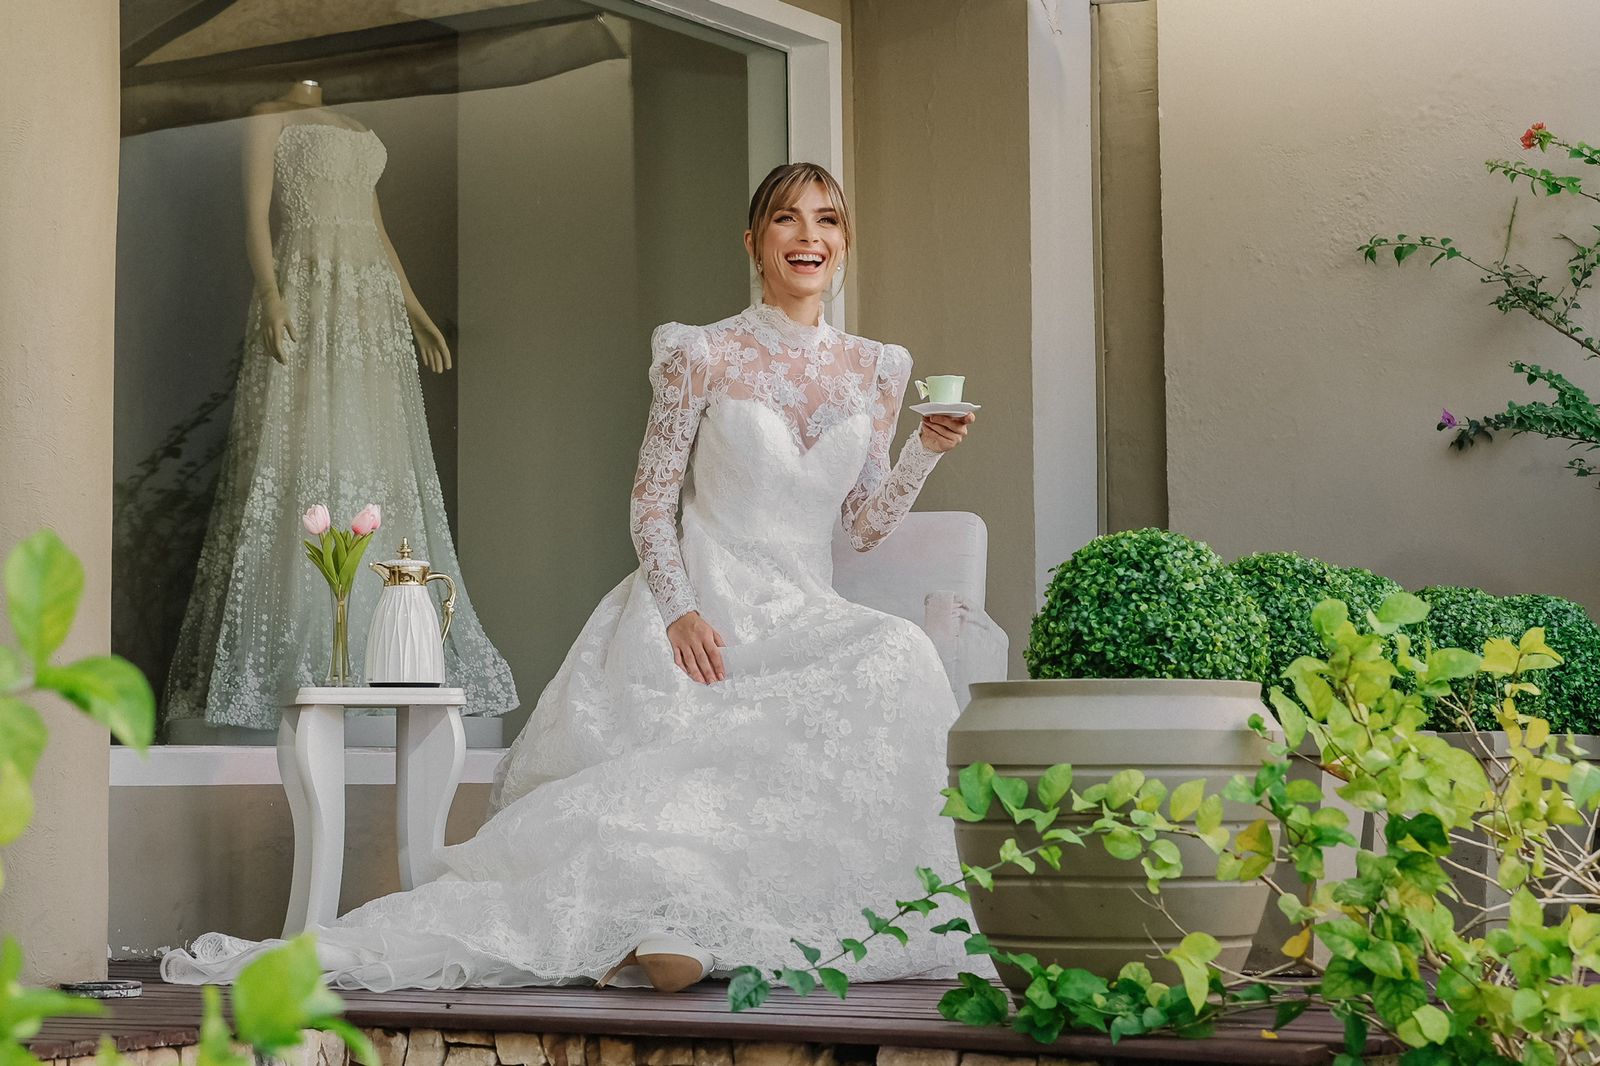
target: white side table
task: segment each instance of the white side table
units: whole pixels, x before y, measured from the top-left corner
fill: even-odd
[[[460,688],[372,687],[303,687],[284,709],[277,741],[277,761],[293,818],[295,851],[292,886],[283,937],[293,937],[310,925],[325,925],[337,917],[344,856],[345,814],[345,711],[352,707],[396,708],[396,826],[401,884],[406,890],[435,879],[444,869],[439,858],[449,809],[463,770],[465,741],[461,715],[465,692]]]

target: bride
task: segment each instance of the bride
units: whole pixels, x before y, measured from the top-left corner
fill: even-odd
[[[802,162],[776,167],[755,191],[744,241],[763,287],[759,303],[712,326],[661,325],[652,336],[652,402],[632,495],[631,526],[641,565],[599,603],[497,773],[490,819],[470,841],[444,849],[448,873],[433,883],[375,900],[316,931],[322,964],[336,986],[378,989],[594,982],[672,991],[749,964],[772,970],[798,961],[791,939],[822,946],[863,931],[862,909],[923,895],[915,866],[954,866],[953,831],[938,815],[945,778],[945,736],[958,711],[936,651],[917,625],[846,601],[831,589],[831,540],[837,522],[861,552],[892,534],[940,457],[963,441],[974,416],[924,418],[891,464],[892,439],[911,366],[906,349],[850,335],[822,320],[822,300],[852,249],[852,222],[841,188],[823,167]],[[887,941],[845,970],[853,981],[952,975],[961,967],[989,969],[988,959],[965,956],[960,939],[913,931],[908,945]],[[167,981],[225,981],[274,941],[258,945],[213,933],[162,960]],[[970,914],[965,905],[946,899],[934,921]]]

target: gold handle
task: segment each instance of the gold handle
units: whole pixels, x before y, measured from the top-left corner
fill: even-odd
[[[446,639],[454,616],[457,591],[453,580],[449,575],[442,573],[429,573],[423,584],[437,580],[442,580],[447,584],[449,591],[448,596],[443,606],[443,622],[441,636],[441,644]]]

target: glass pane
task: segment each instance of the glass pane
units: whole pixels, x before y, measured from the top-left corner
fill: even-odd
[[[385,509],[365,561],[392,560],[404,536],[415,557],[456,579],[463,593],[445,654],[446,683],[468,685],[470,714],[506,714],[505,740],[514,735],[597,601],[635,566],[626,508],[647,402],[648,333],[661,320],[712,321],[744,307],[752,292],[741,237],[752,182],[785,158],[783,54],[623,0],[488,3],[483,0],[411,0],[400,22],[392,5],[124,0],[125,76],[118,285],[113,647],[148,673],[162,698],[166,740],[270,743],[282,695],[327,674],[333,614],[327,583],[304,556],[301,511],[323,502],[341,527],[368,501]],[[383,580],[364,570],[351,592],[351,660],[361,682],[366,634]],[[434,330],[452,365],[438,372],[419,362],[412,340]],[[269,350],[267,325],[279,303],[293,331],[277,361]]]

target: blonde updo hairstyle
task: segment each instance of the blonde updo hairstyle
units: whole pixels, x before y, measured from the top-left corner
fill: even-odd
[[[751,233],[752,252],[758,276],[764,273],[764,239],[773,215],[784,208],[794,208],[806,188],[815,183],[822,185],[838,217],[846,258],[837,271],[842,279],[854,238],[853,225],[848,202],[841,186],[831,173],[821,165],[810,162],[797,162],[776,166],[761,182],[751,200],[748,227]]]

